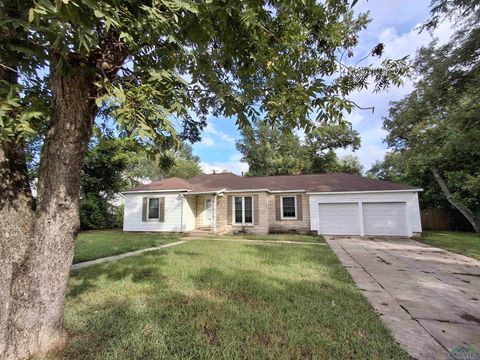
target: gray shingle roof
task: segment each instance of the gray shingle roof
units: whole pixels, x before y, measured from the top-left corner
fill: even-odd
[[[243,177],[230,173],[215,174],[202,175],[187,179],[181,179],[175,177],[153,182],[149,184],[141,185],[126,191],[140,191],[181,190],[186,189],[190,191],[203,192],[223,190],[244,190],[267,189],[273,191],[302,190],[309,192],[338,192],[361,191],[416,190],[420,190],[413,186],[372,179],[365,177],[342,173],[267,176],[253,177]]]

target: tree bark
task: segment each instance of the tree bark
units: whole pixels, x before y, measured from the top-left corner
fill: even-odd
[[[459,210],[465,218],[469,221],[473,228],[476,233],[480,232],[480,218],[474,214],[474,212],[470,210],[467,206],[453,197],[446,183],[442,177],[438,168],[434,167],[429,167],[436,181],[440,187],[445,196],[452,206]]]
[[[0,263],[7,264],[6,270],[2,264],[1,283],[1,315],[0,359],[22,359],[41,354],[64,344],[67,337],[63,325],[63,313],[69,272],[73,257],[75,239],[79,229],[78,207],[80,186],[80,175],[84,152],[86,151],[97,109],[95,102],[94,69],[87,65],[79,63],[60,71],[58,59],[51,59],[51,88],[53,96],[53,113],[40,161],[36,210],[28,212],[28,199],[21,193],[6,200],[1,209],[2,222]],[[8,178],[9,168],[15,168],[10,149],[3,147],[0,157],[1,166],[0,179],[1,184]],[[18,171],[13,176],[19,179],[18,185],[5,184],[5,189],[15,189],[29,183]]]

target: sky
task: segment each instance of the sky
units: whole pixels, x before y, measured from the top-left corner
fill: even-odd
[[[453,32],[449,23],[443,23],[431,34],[425,31],[420,33],[417,28],[428,17],[430,0],[359,0],[355,7],[360,12],[369,11],[372,20],[367,29],[360,33],[359,46],[356,51],[356,56],[360,58],[367,54],[374,46],[381,42],[385,44],[385,51],[382,59],[389,58],[398,59],[407,55],[413,59],[418,48],[431,42],[433,38],[437,38],[440,44],[447,42]],[[359,132],[361,137],[361,148],[354,152],[350,149],[341,149],[336,151],[338,155],[354,154],[358,157],[366,172],[374,162],[382,159],[387,149],[383,141],[386,135],[386,131],[382,129],[383,117],[388,116],[389,102],[399,100],[412,91],[413,85],[412,80],[406,80],[404,86],[397,88],[391,88],[387,91],[374,94],[369,90],[365,90],[351,94],[350,98],[362,107],[375,107],[374,113],[370,110],[355,110],[345,117],[352,123],[353,128]],[[202,141],[193,145],[194,154],[200,156],[203,172],[209,173],[226,170],[238,174],[248,171],[248,164],[241,162],[241,154],[235,149],[235,141],[241,138],[235,122],[235,118],[209,117],[207,126],[202,133]],[[363,65],[369,64],[365,61]]]

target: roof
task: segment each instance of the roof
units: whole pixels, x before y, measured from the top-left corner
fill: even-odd
[[[288,175],[251,177],[243,177],[230,173],[201,175],[188,179],[181,179],[175,177],[138,186],[124,192],[172,191],[212,192],[216,191],[255,190],[278,191],[287,191],[296,190],[310,192],[346,192],[369,191],[403,191],[408,190],[417,191],[422,190],[412,186],[385,181],[372,179],[366,177],[342,173],[316,174]]]

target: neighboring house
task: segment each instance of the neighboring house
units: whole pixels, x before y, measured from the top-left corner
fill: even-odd
[[[422,190],[414,187],[342,173],[252,177],[243,177],[228,173],[203,175],[187,179],[171,178],[136,187],[124,192],[125,202],[124,231],[144,231],[185,232],[197,230],[207,230],[217,234],[244,232],[262,234],[273,232],[315,232],[321,234],[344,235],[385,235],[410,236],[421,232],[420,214],[417,193]]]

